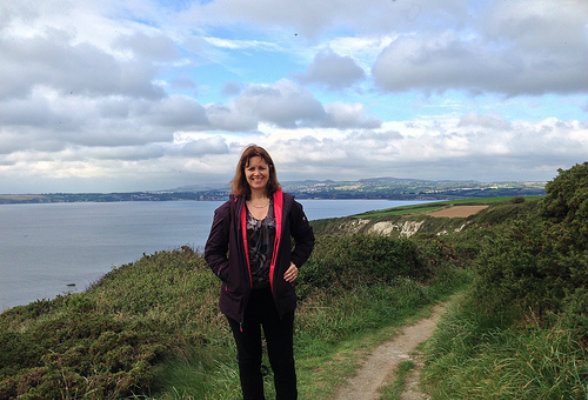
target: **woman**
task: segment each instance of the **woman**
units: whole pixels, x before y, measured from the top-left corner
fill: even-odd
[[[270,363],[273,371],[277,400],[297,399],[296,378],[293,351],[293,327],[296,302],[294,283],[298,276],[298,270],[310,255],[314,244],[314,235],[301,206],[292,196],[282,191],[277,179],[274,163],[265,149],[252,144],[244,150],[238,163],[232,183],[232,193],[229,200],[216,210],[210,233],[205,248],[205,259],[212,270],[221,279],[220,309],[227,316],[236,344],[241,386],[244,400],[265,400],[261,370],[262,348],[260,326],[264,330]],[[295,245],[292,250],[291,237]]]

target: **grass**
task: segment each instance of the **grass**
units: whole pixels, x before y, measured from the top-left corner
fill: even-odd
[[[409,279],[400,279],[395,285],[387,285],[359,287],[352,291],[328,291],[315,293],[304,301],[297,313],[295,340],[295,349],[300,399],[328,399],[333,397],[337,389],[356,369],[361,359],[369,350],[393,335],[396,329],[404,324],[410,319],[424,315],[433,303],[443,300],[456,289],[456,283],[468,280],[456,270],[433,284],[423,285]],[[162,390],[156,397],[163,399],[193,399],[216,400],[239,397],[238,379],[232,346],[228,346],[222,353],[215,356],[217,362],[211,365],[198,363],[197,359],[182,361],[172,360],[163,366],[158,376]],[[266,393],[270,399],[274,395],[271,374],[266,377]]]
[[[395,380],[389,384],[384,387],[381,393],[380,400],[400,400],[402,394],[406,386],[406,382],[407,378],[410,373],[415,367],[415,363],[410,360],[406,360],[399,363],[398,367],[395,372]]]
[[[493,205],[507,203],[515,201],[515,199],[521,199],[521,197],[490,197],[486,198],[474,198],[436,202],[432,204],[430,203],[397,207],[358,214],[353,216],[355,218],[367,218],[371,219],[395,216],[415,215],[424,214],[451,206],[464,205]],[[541,196],[528,196],[523,198],[526,201],[537,201],[543,197]]]
[[[439,329],[426,349],[427,362],[423,377],[434,400],[460,400],[527,399],[531,400],[588,399],[588,350],[574,339],[569,331],[556,324],[548,328],[530,321],[503,328],[496,328],[495,316],[485,316],[474,308],[467,297],[457,304],[440,323]]]

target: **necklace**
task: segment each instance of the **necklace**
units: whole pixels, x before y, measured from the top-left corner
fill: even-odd
[[[261,209],[266,207],[269,206],[269,199],[267,203],[268,204],[263,205],[259,206],[261,205],[254,205],[254,204],[250,202],[249,205],[254,208]]]

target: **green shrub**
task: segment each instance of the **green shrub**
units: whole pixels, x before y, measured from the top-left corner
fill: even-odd
[[[560,171],[560,175],[547,185],[547,194],[540,208],[533,209],[532,213],[520,217],[496,230],[494,235],[483,244],[477,263],[479,273],[476,282],[476,296],[488,304],[488,312],[495,312],[510,306],[518,307],[532,313],[543,317],[548,312],[561,312],[567,308],[576,308],[588,300],[584,299],[588,284],[588,163],[575,166],[567,171]],[[581,326],[585,326],[584,322],[576,321]],[[576,305],[567,305],[568,301]]]
[[[303,292],[313,288],[324,288],[334,286],[349,288],[355,286],[389,283],[402,276],[420,278],[425,277],[428,273],[426,264],[420,259],[415,243],[407,240],[400,240],[383,236],[356,234],[349,236],[342,236],[330,235],[320,236],[316,243],[312,256],[302,268],[300,283]]]

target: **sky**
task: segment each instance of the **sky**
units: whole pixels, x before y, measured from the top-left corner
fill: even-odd
[[[352,180],[377,177],[495,181],[544,181],[553,179],[560,169],[588,160],[588,2],[584,0],[411,0],[214,0],[210,1],[88,0],[0,1],[0,193],[107,192],[169,189],[189,185],[227,185],[245,145],[258,143],[271,153],[280,181],[316,179]]]

